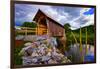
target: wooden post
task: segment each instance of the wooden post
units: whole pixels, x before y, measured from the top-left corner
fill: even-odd
[[[37,36],[38,34],[38,22],[37,25],[37,30],[36,28],[37,32]]]
[[[82,37],[81,26],[80,29],[80,52],[82,52]]]
[[[65,53],[66,49],[66,39],[65,30],[64,28],[64,33],[62,38],[63,48],[65,49],[63,49]]]
[[[42,16],[38,19],[37,24],[37,35],[39,35],[39,26],[40,20],[44,17]]]
[[[85,61],[84,60],[84,57],[82,44],[82,31],[80,26],[80,50],[81,58],[81,62]]]
[[[25,31],[26,29],[25,36],[27,36],[27,27],[26,26]]]
[[[37,36],[39,33],[39,27],[40,17],[39,20],[37,22]]]
[[[78,43],[78,42],[73,32],[71,31],[72,36],[73,36],[76,43],[77,45]]]

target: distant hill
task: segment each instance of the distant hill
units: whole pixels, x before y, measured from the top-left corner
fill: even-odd
[[[94,25],[88,25],[90,26],[82,27],[81,29],[82,33],[81,37],[82,35],[82,43],[84,44],[86,40],[86,27],[87,29],[87,34],[88,44],[94,44],[94,40],[95,34]],[[67,24],[64,25],[64,26],[66,34],[67,40],[67,41],[69,44],[70,46],[70,43],[75,43],[74,37],[73,36],[71,32],[73,32],[79,44],[80,40],[79,41],[80,37],[80,28],[75,30],[71,30],[69,27],[71,26]]]
[[[81,28],[82,32],[85,33],[85,29],[87,28],[88,33],[94,33],[94,25],[90,25],[90,26],[83,27]],[[79,32],[80,30],[81,29],[77,29],[75,30],[71,30],[74,32]]]

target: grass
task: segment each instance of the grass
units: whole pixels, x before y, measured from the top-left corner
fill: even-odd
[[[22,65],[22,61],[21,56],[18,55],[18,54],[21,50],[23,47],[24,46],[17,46],[14,50],[14,64],[17,65]]]
[[[94,33],[92,34],[88,34],[87,37],[87,43],[90,44],[94,44]],[[75,44],[75,40],[71,34],[67,34],[71,36],[65,36],[67,37],[67,41],[68,45],[73,44]],[[78,43],[80,42],[79,37],[80,39],[80,34],[78,33],[73,32],[76,38]],[[86,41],[86,37],[85,33],[82,33],[82,43],[83,45]]]
[[[24,43],[30,42],[28,41],[24,41],[23,44],[15,46],[14,53],[14,64],[17,65],[22,65],[22,61],[21,56],[18,55],[20,51],[21,51],[24,46]]]

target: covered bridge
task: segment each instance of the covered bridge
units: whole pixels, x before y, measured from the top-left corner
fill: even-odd
[[[39,9],[36,14],[34,18],[33,17],[33,22],[34,20],[37,24],[37,35],[45,35],[46,34],[50,36],[59,37],[65,37],[65,31],[64,26],[63,26],[55,20],[49,16]]]
[[[47,35],[51,37],[58,37],[59,41],[60,39],[60,44],[63,44],[63,45],[63,47],[62,46],[62,45],[60,45],[59,44],[59,48],[61,46],[61,48],[63,48],[62,50],[63,52],[65,49],[66,43],[66,39],[64,26],[63,26],[55,20],[53,19],[55,18],[52,18],[41,10],[39,9],[36,14],[34,18],[33,17],[33,22],[34,20],[37,24],[37,35]]]

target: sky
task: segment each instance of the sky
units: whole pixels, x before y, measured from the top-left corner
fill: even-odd
[[[95,24],[94,23],[94,8],[89,8],[75,7],[60,6],[41,5],[37,5],[33,4],[35,5],[31,4],[32,5],[28,4],[15,4],[15,26],[19,26],[23,24],[25,22],[32,22],[32,21],[38,10],[39,9],[40,9],[47,14],[52,18],[56,20],[58,22],[63,25],[67,23],[69,23],[71,27],[69,27],[73,30],[78,29],[78,28],[87,26]]]

